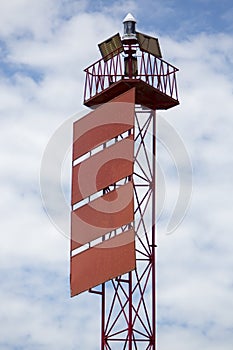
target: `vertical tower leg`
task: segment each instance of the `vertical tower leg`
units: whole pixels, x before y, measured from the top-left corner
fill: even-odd
[[[102,284],[101,306],[101,350],[104,350],[105,348],[105,283]]]
[[[153,117],[153,136],[152,134],[153,142],[152,146],[153,150],[153,157],[152,166],[153,172],[152,189],[153,187],[152,194],[152,309],[153,307],[152,314],[152,327],[153,331],[152,340],[153,347],[152,349],[156,350],[156,340],[157,342],[156,335],[156,250],[156,196],[156,112],[155,110]]]

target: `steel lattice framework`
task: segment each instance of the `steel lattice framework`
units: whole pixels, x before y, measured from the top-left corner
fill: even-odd
[[[144,107],[135,106],[135,155],[133,181],[134,186],[135,216],[134,224],[136,239],[136,262],[137,266],[135,270],[103,284],[101,291],[90,290],[101,295],[102,309],[102,333],[101,350],[112,349],[121,349],[138,350],[155,349],[156,339],[155,340],[156,328],[156,299],[155,252],[156,245],[155,240],[155,152],[156,148],[155,135],[156,115],[154,111]]]

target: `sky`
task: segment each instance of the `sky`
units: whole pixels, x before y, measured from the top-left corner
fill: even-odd
[[[83,106],[84,68],[101,58],[96,45],[117,32],[122,33],[122,20],[129,11],[136,17],[138,30],[159,38],[164,59],[181,69],[177,75],[180,105],[171,110],[158,113],[173,129],[182,141],[192,164],[192,194],[190,204],[183,221],[173,233],[167,235],[168,218],[172,213],[179,189],[179,183],[175,175],[176,161],[162,146],[158,144],[158,162],[165,175],[166,199],[164,206],[164,214],[158,224],[157,277],[157,341],[159,350],[194,350],[203,348],[207,350],[232,349],[233,341],[233,257],[232,214],[233,140],[232,136],[233,92],[233,6],[231,0],[165,0],[160,2],[152,0],[139,1],[135,0],[116,1],[84,0],[12,0],[0,2],[0,151],[1,167],[0,178],[1,200],[0,289],[0,350],[99,349],[99,321],[100,313],[98,297],[85,293],[71,299],[69,295],[69,239],[49,218],[42,200],[40,176],[43,157],[50,141],[60,126],[88,111]],[[62,161],[63,186],[67,209],[69,200],[70,172],[69,151]],[[163,135],[158,127],[158,135]]]

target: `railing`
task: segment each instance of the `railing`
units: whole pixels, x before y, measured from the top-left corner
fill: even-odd
[[[176,79],[176,72],[179,70],[165,61],[150,54],[149,53],[141,52],[141,56],[137,58],[137,71],[130,79],[135,79],[143,81],[172,98],[178,101],[178,95]],[[105,90],[113,84],[121,80],[129,79],[129,78],[125,73],[124,57],[120,53],[105,62],[102,58],[84,70],[86,74],[84,93],[84,102]]]

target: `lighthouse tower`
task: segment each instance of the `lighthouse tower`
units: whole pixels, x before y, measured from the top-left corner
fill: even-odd
[[[158,39],[136,31],[136,19],[129,13],[123,21],[124,31],[122,36],[118,33],[98,45],[102,58],[85,69],[84,105],[90,107],[90,113],[73,124],[72,194],[70,270],[71,296],[75,296],[86,291],[98,295],[101,303],[101,335],[100,350],[130,349],[135,350],[156,349],[156,222],[156,174],[155,170],[156,154],[156,111],[169,109],[179,104],[177,90],[176,76],[177,68],[163,60]]]

